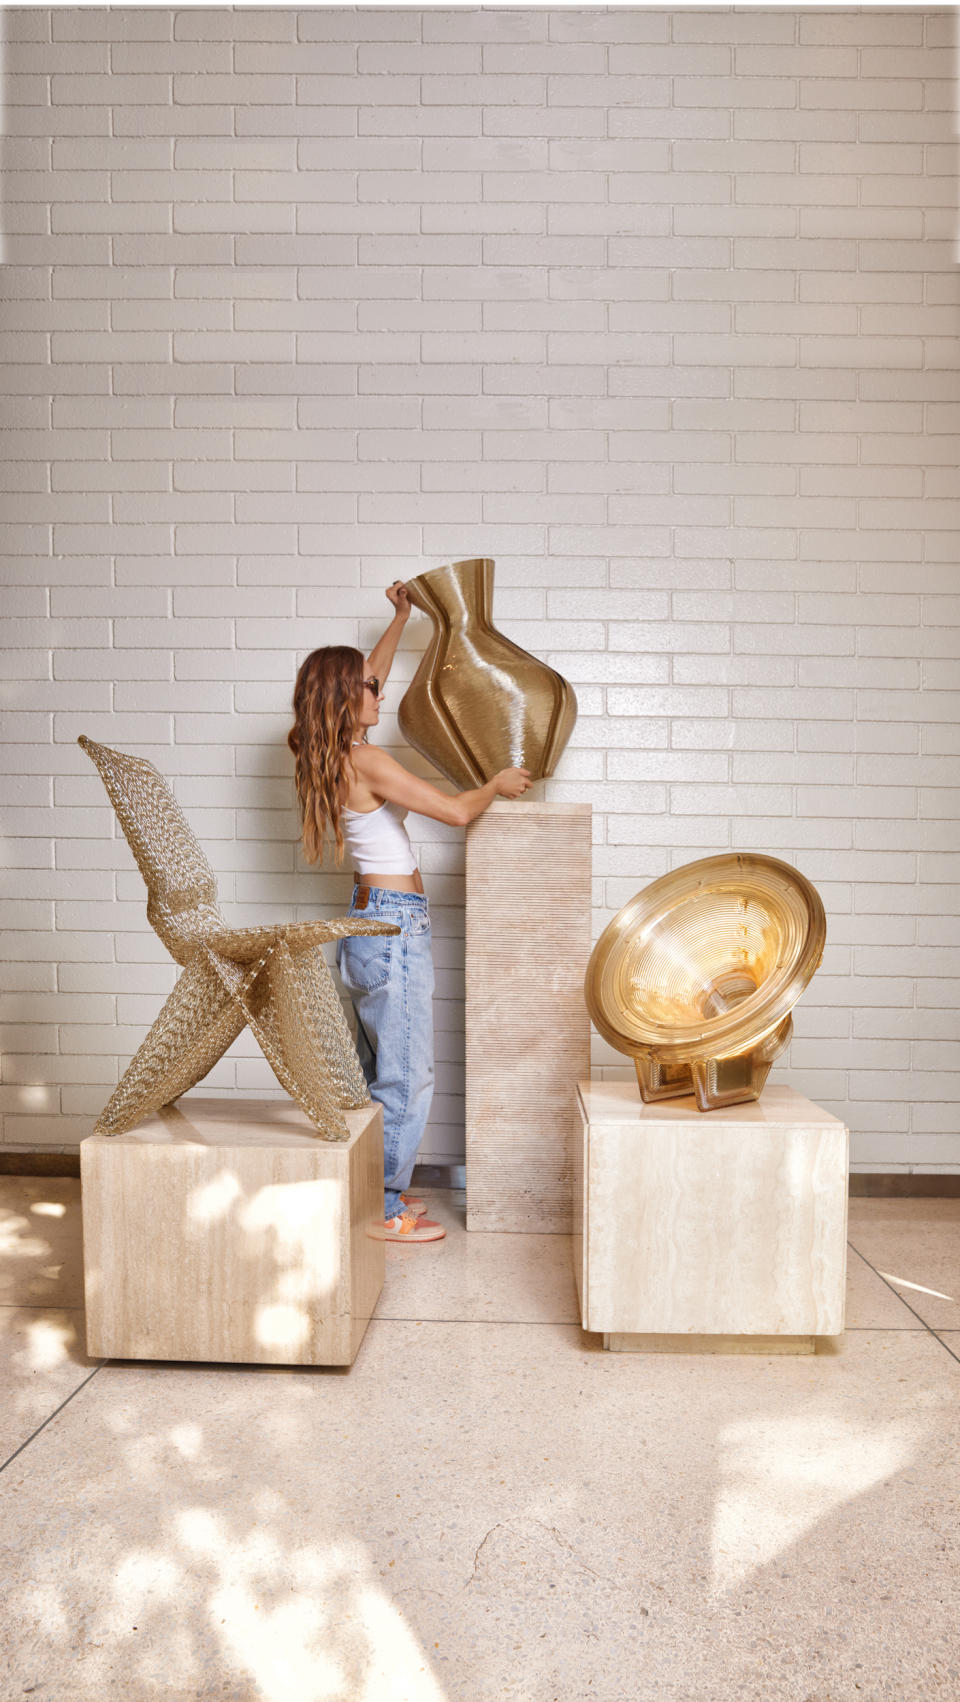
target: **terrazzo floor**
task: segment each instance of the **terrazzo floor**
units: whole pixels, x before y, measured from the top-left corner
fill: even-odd
[[[960,1696],[958,1397],[960,1393],[960,1201],[851,1201],[848,1332],[810,1359],[611,1355],[579,1327],[566,1237],[465,1233],[463,1195],[436,1191],[428,1199],[449,1232],[443,1244],[388,1248],[387,1283],[352,1370],[283,1370],[87,1360],[84,1350],[78,1181],[0,1178],[0,1566],[0,1697],[56,1702],[630,1702],[920,1702]]]

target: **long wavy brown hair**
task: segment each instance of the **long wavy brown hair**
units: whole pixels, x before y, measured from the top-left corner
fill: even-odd
[[[288,735],[288,743],[294,755],[296,786],[301,816],[304,853],[309,864],[322,860],[324,839],[328,829],[334,834],[336,863],[343,862],[344,848],[341,813],[347,788],[346,766],[358,733],[364,686],[364,656],[360,650],[345,646],[327,646],[311,652],[299,669],[293,695],[294,724]]]

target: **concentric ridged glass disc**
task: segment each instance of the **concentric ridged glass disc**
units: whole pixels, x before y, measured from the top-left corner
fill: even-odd
[[[755,1044],[782,1021],[820,963],[825,939],[825,918],[818,894],[806,879],[787,864],[756,854],[730,854],[687,865],[654,882],[624,907],[597,942],[584,983],[588,1009],[598,1029],[614,1047],[633,1056],[652,1048],[679,1061],[736,1054]]]

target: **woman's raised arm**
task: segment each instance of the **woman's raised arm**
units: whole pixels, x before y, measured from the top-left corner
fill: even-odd
[[[382,686],[388,676],[394,660],[400,636],[411,612],[411,605],[404,583],[396,581],[386,589],[386,596],[394,607],[394,617],[366,659],[365,666]]]

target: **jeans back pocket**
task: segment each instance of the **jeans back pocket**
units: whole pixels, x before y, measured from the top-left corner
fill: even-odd
[[[346,989],[352,993],[372,993],[386,985],[390,974],[393,943],[398,936],[347,936],[339,943],[337,951],[337,965]]]

